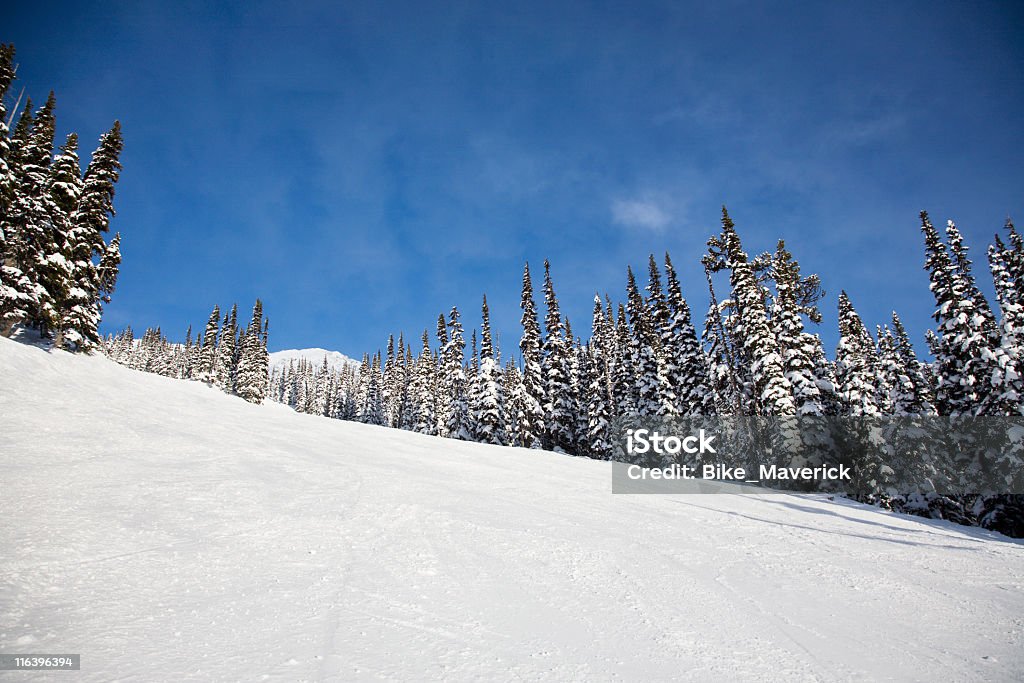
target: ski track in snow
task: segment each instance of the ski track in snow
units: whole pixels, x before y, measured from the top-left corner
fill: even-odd
[[[470,444],[294,413],[281,405],[254,406],[204,386],[132,371],[99,357],[73,357],[0,339],[0,547],[0,652],[82,653],[79,673],[3,672],[10,680],[153,681],[228,680],[786,680],[1022,680],[1024,674],[1024,544],[986,531],[896,515],[844,501],[784,495],[612,496],[610,464],[534,451]]]

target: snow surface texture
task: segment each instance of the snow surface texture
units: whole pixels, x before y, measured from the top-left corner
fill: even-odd
[[[284,405],[252,405],[199,384],[132,371],[100,357],[77,357],[0,340],[0,548],[0,653],[81,653],[81,673],[5,673],[10,680],[335,680],[1021,680],[1024,675],[1024,545],[982,530],[890,514],[860,505],[799,496],[612,496],[610,464],[546,453],[472,444],[295,413]]]
[[[337,371],[342,371],[346,365],[360,366],[359,362],[338,352],[319,348],[310,348],[308,349],[297,349],[277,351],[269,354],[270,359],[269,363],[271,372],[276,368],[287,365],[291,361],[306,360],[315,368],[320,368],[326,356],[329,367]]]

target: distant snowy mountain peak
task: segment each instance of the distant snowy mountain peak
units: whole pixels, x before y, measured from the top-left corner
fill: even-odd
[[[318,367],[323,363],[325,356],[329,366],[336,370],[340,370],[349,365],[359,366],[359,362],[339,352],[320,348],[309,348],[305,349],[292,349],[273,352],[269,354],[271,371],[277,367],[286,365],[291,361],[305,360]]]

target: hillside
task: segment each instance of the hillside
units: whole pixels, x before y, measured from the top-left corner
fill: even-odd
[[[202,385],[129,370],[100,357],[79,357],[0,340],[0,519],[0,652],[82,653],[82,668],[74,680],[349,680],[353,679],[700,680],[1019,680],[1024,674],[1024,545],[989,532],[901,516],[845,502],[794,496],[612,496],[609,464],[548,453],[477,445],[294,413],[281,405],[255,406]]]

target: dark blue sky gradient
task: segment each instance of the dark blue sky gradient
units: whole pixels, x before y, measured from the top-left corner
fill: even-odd
[[[2,40],[17,45],[20,81],[37,102],[56,89],[60,132],[79,131],[88,150],[116,117],[125,127],[124,171],[116,199],[125,263],[103,330],[160,325],[173,339],[204,322],[212,305],[263,297],[271,322],[271,348],[323,346],[354,355],[382,346],[388,333],[403,330],[412,341],[455,303],[469,326],[478,322],[480,294],[487,293],[504,352],[516,351],[522,262],[530,260],[539,287],[542,260],[551,259],[557,292],[578,334],[588,335],[594,290],[623,299],[627,263],[646,274],[646,254],[671,252],[699,320],[708,303],[699,259],[726,203],[751,254],[772,248],[782,236],[807,272],[819,272],[827,292],[821,333],[834,346],[836,296],[845,288],[869,326],[899,311],[920,346],[932,310],[916,213],[926,207],[937,222],[953,217],[964,231],[980,276],[987,276],[983,248],[1008,215],[1023,215],[1024,16],[1017,2],[726,3],[243,3],[226,8],[207,3],[23,3],[5,12]]]

